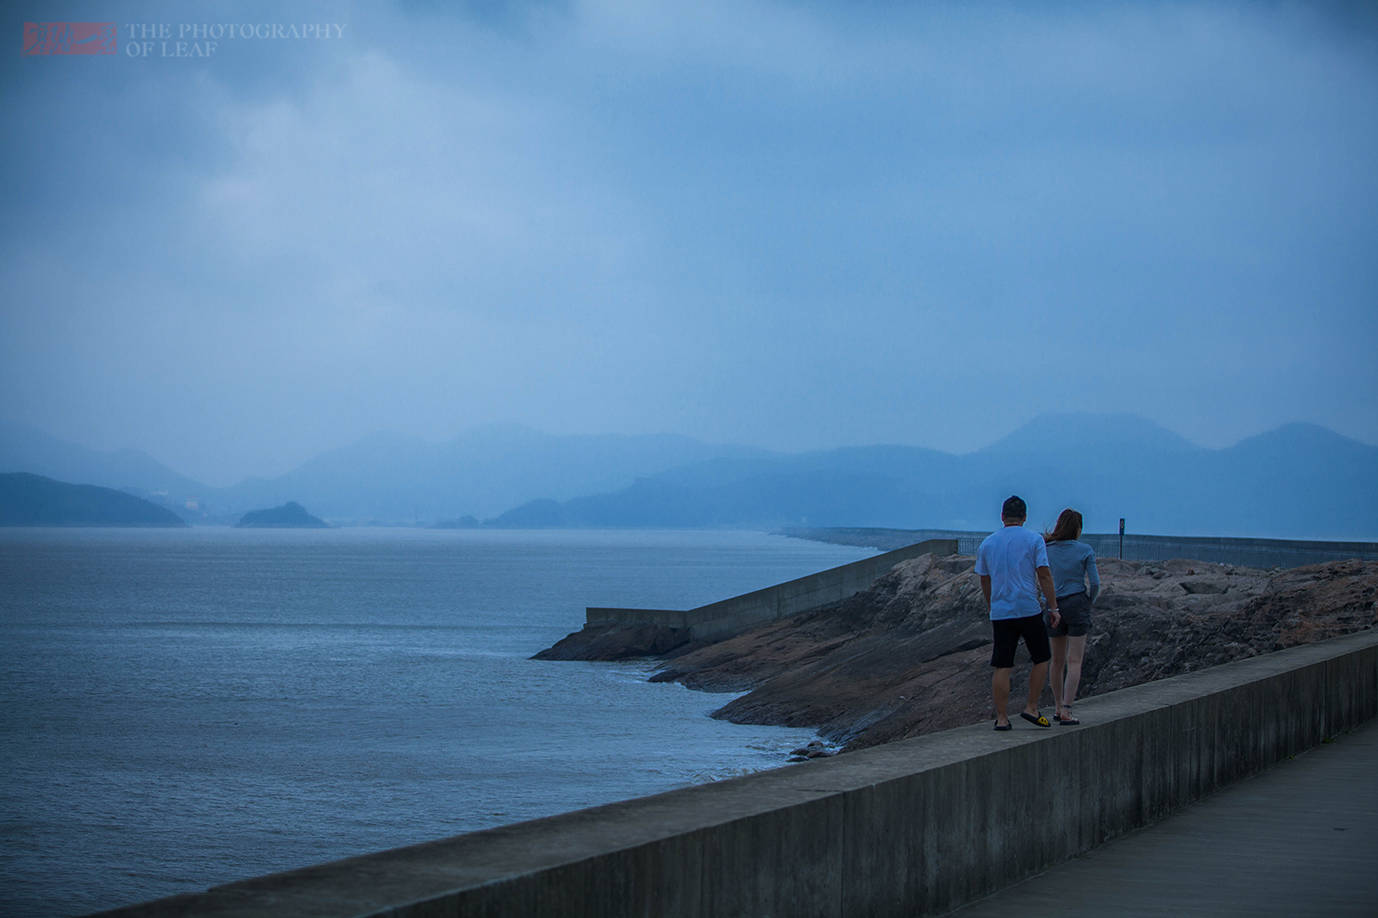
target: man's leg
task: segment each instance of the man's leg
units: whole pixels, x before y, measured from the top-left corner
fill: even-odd
[[[1061,713],[1063,709],[1063,695],[1064,669],[1068,661],[1068,638],[1065,636],[1049,637],[1052,656],[1049,683],[1054,700],[1057,713]]]
[[[992,683],[992,691],[996,714],[996,723],[1001,726],[1009,723],[1007,708],[1010,687],[1012,668],[997,667],[993,670]]]
[[[993,669],[992,680],[992,694],[996,712],[996,726],[1002,729],[1009,729],[1008,705],[1011,677],[1020,630],[1017,620],[992,620],[992,635],[993,639],[991,665]]]
[[[1038,702],[1043,690],[1048,670],[1048,663],[1051,656],[1051,647],[1042,615],[1035,615],[1020,620],[1023,637],[1033,665],[1030,676],[1028,697],[1025,713],[1038,717]]]

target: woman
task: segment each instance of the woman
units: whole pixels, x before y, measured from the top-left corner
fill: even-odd
[[[1088,544],[1078,541],[1082,532],[1083,518],[1080,512],[1069,508],[1062,511],[1051,534],[1045,534],[1046,548],[1061,616],[1059,628],[1048,627],[1052,654],[1049,682],[1056,706],[1055,719],[1059,725],[1074,725],[1080,723],[1070,712],[1078,687],[1090,619],[1090,611],[1100,586],[1094,551]]]

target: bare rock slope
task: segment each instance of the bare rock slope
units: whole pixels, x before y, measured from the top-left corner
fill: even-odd
[[[653,678],[707,691],[746,692],[713,714],[735,722],[815,727],[830,741],[851,750],[991,717],[988,624],[972,557],[925,555],[900,564],[868,590],[841,602],[757,628],[721,642],[670,651],[667,667]],[[1373,627],[1378,621],[1378,562],[1344,561],[1273,572],[1192,561],[1136,562],[1103,559],[1099,563],[1103,587],[1095,607],[1079,696],[1084,697],[1217,664]],[[1021,649],[1016,679],[1027,674],[1027,658]],[[1027,691],[1027,683],[1014,686],[1015,699]]]

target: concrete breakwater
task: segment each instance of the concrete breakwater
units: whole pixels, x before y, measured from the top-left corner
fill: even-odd
[[[1117,558],[1123,552],[1123,560],[1154,561],[1186,559],[1259,568],[1287,568],[1347,559],[1378,560],[1378,542],[1262,539],[1252,538],[1147,535],[1128,533],[1121,538],[1117,533],[1104,534],[1086,533],[1081,537],[1103,558]],[[819,528],[793,527],[782,534],[838,544],[863,546],[887,550],[929,539],[956,540],[958,553],[971,555],[988,532],[947,530],[825,527]]]
[[[1378,630],[1272,653],[1088,699],[1078,708],[1085,725],[1074,730],[992,732],[985,722],[791,767],[267,877],[112,912],[123,915],[508,915],[625,916],[931,914],[949,910],[1140,826],[1378,715]]]
[[[789,616],[846,598],[866,588],[900,562],[928,553],[940,555],[954,554],[958,548],[954,540],[929,540],[904,546],[875,556],[685,611],[624,609],[591,607],[586,610],[587,624],[617,626],[648,621],[683,629],[691,641],[711,641],[735,634],[761,623]]]
[[[901,562],[926,554],[945,556],[957,552],[957,542],[951,539],[937,539],[911,544],[867,558],[720,601],[687,610],[587,607],[585,628],[535,656],[539,659],[611,659],[662,654],[684,644],[719,641],[762,624],[808,611],[848,598],[865,589]]]

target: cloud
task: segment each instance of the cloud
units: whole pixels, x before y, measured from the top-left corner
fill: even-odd
[[[381,427],[443,435],[477,422],[512,419],[556,430],[668,430],[789,448],[885,440],[970,449],[1045,409],[1132,409],[1203,441],[1220,443],[1298,417],[1377,440],[1373,250],[1378,183],[1363,154],[1378,138],[1373,40],[1303,7],[1212,4],[927,7],[715,1],[692,5],[589,3],[344,8],[348,39],[334,45],[247,44],[197,66],[113,60],[107,70],[5,66],[3,87],[22,124],[61,123],[14,137],[6,164],[40,180],[6,189],[2,273],[16,300],[0,318],[0,383],[19,393],[15,417],[97,445],[135,443],[206,466],[264,470]],[[156,5],[128,15],[184,19],[180,5]],[[262,9],[223,15],[294,18],[306,9]]]

